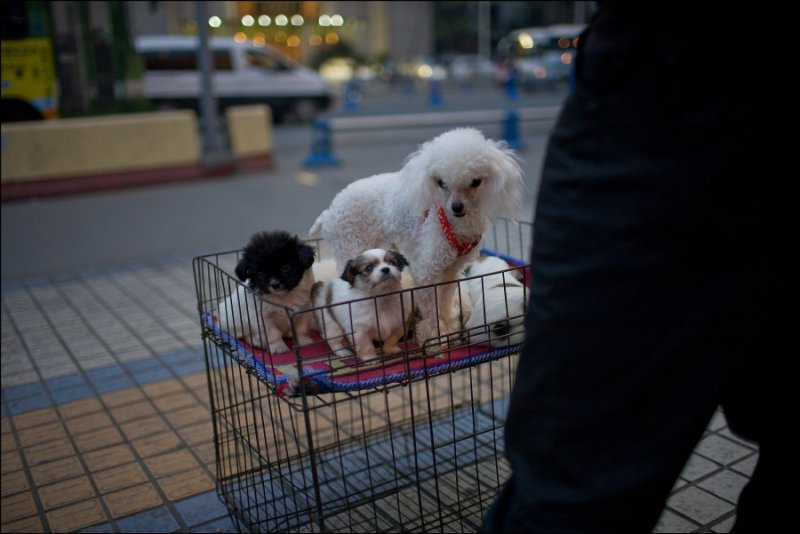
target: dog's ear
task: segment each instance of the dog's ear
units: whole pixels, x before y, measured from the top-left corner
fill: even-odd
[[[423,209],[431,205],[435,197],[436,189],[436,182],[430,171],[430,156],[428,148],[432,142],[428,141],[420,145],[416,151],[407,157],[400,172],[404,182],[408,186],[402,188],[407,203],[414,206],[418,206]]]
[[[352,286],[359,272],[359,266],[356,261],[351,259],[347,263],[340,278],[347,282]]]
[[[506,219],[519,220],[524,188],[524,182],[518,156],[510,149],[505,141],[494,141],[495,147],[493,162],[494,171],[495,203],[493,212]]]
[[[308,269],[313,265],[315,258],[315,249],[309,245],[302,243],[299,244],[298,255],[300,262],[304,269]]]
[[[247,261],[242,257],[237,264],[234,271],[237,277],[240,280],[244,282],[249,278],[249,272],[247,268]]]
[[[406,258],[400,252],[393,250],[389,250],[386,255],[388,260],[394,260],[397,264],[401,272],[405,266],[406,268],[409,264]]]

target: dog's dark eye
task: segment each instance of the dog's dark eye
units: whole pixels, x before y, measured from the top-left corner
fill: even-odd
[[[472,188],[476,188],[480,186],[482,182],[482,179],[475,179],[471,182],[470,187]]]
[[[438,178],[436,180],[437,185],[441,188],[443,189],[447,189],[446,185],[442,179]]]
[[[291,272],[291,267],[288,265],[284,265],[280,267],[280,270],[281,274],[287,274]]]
[[[374,267],[371,265],[369,265],[364,268],[364,272],[367,274],[369,274],[373,271]]]

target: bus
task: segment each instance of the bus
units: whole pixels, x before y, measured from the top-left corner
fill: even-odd
[[[2,101],[0,108],[0,116],[3,122],[57,118],[59,114],[59,97],[52,40],[50,36],[50,25],[47,1],[3,0],[0,4],[2,10],[0,22],[1,43]]]

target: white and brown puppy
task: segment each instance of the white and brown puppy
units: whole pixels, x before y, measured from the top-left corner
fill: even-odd
[[[405,333],[412,315],[411,298],[407,292],[402,292],[401,279],[403,269],[408,265],[406,258],[398,252],[384,249],[371,249],[348,261],[340,277],[325,281],[317,281],[312,289],[312,301],[315,308],[315,316],[319,330],[330,346],[339,355],[348,356],[354,353],[360,362],[377,357],[373,342],[377,342],[385,355],[399,352],[398,342]]]
[[[487,343],[494,347],[521,344],[525,335],[525,308],[529,291],[518,277],[519,271],[513,270],[507,262],[496,256],[482,256],[470,266],[466,274],[467,293],[471,306],[471,312],[465,326],[471,342],[480,343]]]

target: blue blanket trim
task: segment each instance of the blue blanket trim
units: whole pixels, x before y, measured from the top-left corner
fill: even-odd
[[[418,369],[408,370],[404,368],[392,373],[346,383],[341,383],[331,379],[329,372],[303,367],[303,376],[315,386],[312,391],[316,393],[351,391],[359,390],[411,378],[436,375],[496,359],[518,352],[522,344],[516,344],[483,352],[453,361],[443,357],[440,363]],[[299,383],[296,383],[299,373],[286,374],[278,377],[238,339],[226,332],[214,321],[211,313],[207,312],[202,315],[205,324],[218,336],[245,358],[242,362],[250,369],[254,370],[257,376],[275,388],[285,385],[289,386],[286,393],[291,396],[300,394]]]

